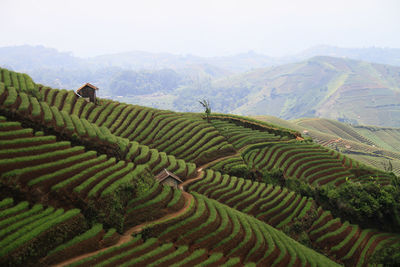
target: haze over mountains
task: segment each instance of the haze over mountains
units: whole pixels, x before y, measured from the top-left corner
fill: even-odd
[[[30,74],[36,81],[53,87],[73,89],[86,82],[90,82],[101,88],[100,95],[131,103],[181,111],[202,111],[197,101],[203,97],[211,100],[213,111],[249,115],[272,115],[287,119],[306,117],[323,117],[358,124],[400,127],[400,66],[400,49],[378,48],[341,48],[330,46],[317,46],[292,56],[277,58],[262,55],[252,51],[237,55],[221,57],[200,57],[192,55],[175,55],[166,53],[130,52],[85,58],[75,57],[71,54],[40,46],[0,47],[0,65],[12,69]]]

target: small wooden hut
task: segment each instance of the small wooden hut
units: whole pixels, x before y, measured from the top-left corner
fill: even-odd
[[[91,102],[96,103],[96,90],[98,90],[99,89],[95,86],[89,83],[86,83],[78,89],[76,90],[76,94],[84,98],[86,98]]]
[[[171,186],[171,187],[178,188],[178,185],[183,182],[182,181],[179,177],[165,169],[164,170],[159,173],[159,174],[155,176],[155,179],[160,183]]]

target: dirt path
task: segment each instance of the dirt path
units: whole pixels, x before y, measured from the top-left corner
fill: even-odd
[[[185,204],[183,208],[176,212],[167,214],[167,215],[159,219],[141,224],[133,227],[127,230],[120,238],[116,244],[96,251],[77,256],[60,263],[52,266],[60,267],[69,265],[85,258],[93,256],[111,248],[117,247],[130,241],[133,239],[132,234],[141,232],[145,226],[155,223],[167,221],[171,219],[175,218],[181,215],[186,212],[191,205],[194,200],[193,196],[186,192],[182,192],[185,199]]]
[[[127,230],[120,238],[117,243],[111,246],[92,252],[80,255],[60,263],[52,266],[60,267],[68,265],[89,257],[93,256],[111,248],[117,247],[130,241],[133,239],[132,234],[141,232],[145,226],[155,223],[166,221],[177,217],[181,215],[187,211],[191,204],[194,200],[193,196],[186,192],[185,188],[187,185],[203,178],[203,169],[204,169],[211,165],[232,157],[240,156],[242,152],[247,146],[239,150],[234,154],[219,158],[205,164],[197,168],[197,175],[193,178],[186,181],[179,185],[179,189],[182,190],[182,193],[185,199],[185,204],[183,208],[176,212],[168,214],[162,218],[152,221],[143,223],[135,226]]]
[[[238,156],[240,156],[245,147],[239,150],[234,154],[219,158],[216,159],[201,166],[197,168],[197,176],[191,179],[189,179],[184,182],[178,186],[180,190],[185,191],[185,187],[190,184],[198,180],[202,179],[202,176],[204,172],[203,170],[211,165],[212,165],[226,159]]]

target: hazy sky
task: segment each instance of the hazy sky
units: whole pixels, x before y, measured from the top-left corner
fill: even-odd
[[[263,0],[136,0],[132,1],[112,0],[0,0],[0,46],[29,44],[34,45],[40,44],[63,51],[70,51],[77,56],[90,56],[108,53],[138,50],[153,52],[168,52],[178,54],[192,54],[205,56],[228,55],[252,50],[272,56],[292,54],[315,45],[324,44],[345,47],[368,47],[372,46],[400,48],[400,0]]]

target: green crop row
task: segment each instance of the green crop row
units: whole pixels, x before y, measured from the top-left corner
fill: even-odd
[[[148,110],[146,109],[142,109],[137,112],[129,114],[129,115],[122,125],[121,130],[120,132],[116,132],[115,134],[122,137],[128,137],[135,129],[136,126],[137,128],[137,123],[141,121],[148,113]],[[130,115],[133,114],[132,116]]]
[[[142,174],[147,169],[145,165],[134,166],[133,163],[126,164],[122,161],[116,164],[116,160],[112,158],[107,161],[106,155],[97,157],[95,151],[84,152],[83,147],[77,146],[71,148],[69,142],[59,142],[35,146],[31,146],[28,142],[16,142],[25,146],[13,150],[9,153],[10,149],[0,149],[0,155],[7,153],[7,157],[0,159],[0,166],[3,170],[1,178],[12,183],[18,182],[33,187],[42,186],[44,190],[56,190],[65,189],[72,190],[78,193],[82,192],[89,193],[89,196],[94,196],[99,194],[103,197],[112,192],[122,185],[131,183],[134,179]],[[29,139],[44,139],[36,136]],[[43,153],[33,153],[43,150],[47,151]],[[2,143],[6,143],[0,141],[0,148]],[[54,140],[53,136],[50,140]],[[27,138],[19,138],[24,140]],[[25,154],[21,152],[29,152]],[[8,132],[15,132],[11,130]]]
[[[339,218],[333,219],[329,211],[324,211],[312,225],[310,231],[310,235],[315,241],[317,245],[329,251],[333,254],[336,254],[337,258],[342,261],[347,265],[356,266],[364,266],[364,262],[376,251],[386,242],[390,241],[390,238],[399,238],[387,233],[379,233],[369,229],[362,230],[356,225],[350,225],[348,222],[342,223]],[[350,233],[346,234],[340,234],[350,227]],[[376,243],[374,247],[372,248],[372,243]]]
[[[221,222],[218,224],[217,228],[204,235],[199,239],[194,240],[195,244],[204,248],[211,250],[218,249],[224,251],[224,254],[229,252],[224,250],[224,245],[229,244],[234,240],[236,235],[240,234],[243,238],[238,238],[237,246],[244,246],[243,241],[250,240],[251,235],[257,236],[256,243],[252,246],[259,248],[265,246],[264,254],[264,258],[268,257],[276,246],[281,250],[280,256],[289,253],[293,257],[292,262],[303,254],[306,261],[312,264],[330,264],[326,266],[335,265],[330,260],[319,254],[295,242],[280,232],[254,218],[198,194],[194,194],[195,198],[204,200],[210,211],[210,218],[212,211],[211,207],[214,206],[216,210],[215,214],[220,217]],[[178,243],[187,242],[194,242],[187,239],[195,232],[191,229],[189,233],[185,227],[186,234],[178,239]],[[203,227],[210,225],[210,221],[205,218],[202,223]],[[197,232],[201,229],[197,223],[192,226]],[[231,224],[232,230],[228,233],[223,230]],[[218,242],[214,243],[206,242],[208,240],[213,240],[218,236]],[[282,258],[275,258],[276,263],[281,262]],[[236,249],[235,255],[240,255],[241,251]],[[248,255],[256,251],[250,249]],[[267,240],[264,244],[262,240]],[[259,259],[259,265],[262,259]],[[243,229],[244,234],[240,229]]]
[[[140,144],[135,141],[129,143],[130,144],[126,158],[130,161],[132,161],[136,164],[146,163],[150,169],[153,174],[156,175],[164,168],[174,173],[180,177],[185,178],[193,176],[195,174],[196,166],[194,163],[186,163],[185,161],[176,159],[175,157],[171,155],[167,156],[167,154],[163,152],[160,152],[156,149],[151,149],[147,146],[143,145],[138,145]]]
[[[99,195],[104,187],[116,180],[120,179],[128,175],[130,176],[130,172],[132,172],[135,168],[134,164],[130,163],[126,164],[125,165],[125,166],[119,170],[106,177],[100,181],[89,191],[88,196],[90,197],[94,196]]]
[[[115,119],[115,117],[119,111],[120,109],[124,107],[124,105],[117,102],[108,101],[103,105],[107,105],[106,106],[103,111],[103,112],[100,113],[96,121],[92,121],[92,123],[96,123],[99,127],[101,125],[107,127],[109,123],[109,121]],[[115,113],[113,112],[116,111]]]
[[[3,148],[10,147],[14,147],[17,145],[24,145],[26,146],[30,144],[31,143],[39,143],[37,142],[44,143],[51,143],[55,142],[56,138],[55,136],[36,136],[34,137],[28,137],[20,138],[9,140],[0,140],[0,146]]]
[[[6,208],[14,203],[13,199],[11,198],[6,198],[0,201],[0,209],[2,209]]]
[[[217,183],[215,187],[210,189],[209,191],[209,195],[208,196],[212,198],[216,198],[221,196],[230,191],[233,190],[234,186],[239,178],[233,176],[225,175],[224,175],[223,174],[221,183],[218,184]]]
[[[133,199],[128,202],[127,209],[131,209],[136,207],[139,203],[144,202],[153,194],[159,190],[164,188],[161,184],[157,183],[154,183],[150,189],[143,192],[143,194]]]
[[[57,190],[65,187],[69,184],[73,183],[77,181],[82,180],[82,176],[83,178],[88,174],[92,174],[90,173],[96,172],[104,166],[107,166],[106,157],[106,155],[102,155],[98,157],[75,165],[67,169],[67,171],[73,171],[74,169],[81,168],[81,166],[84,166],[84,169],[76,174],[52,186],[51,190]],[[61,172],[56,172],[55,176],[61,175]],[[66,169],[63,169],[63,172],[65,172]]]
[[[137,125],[132,132],[132,130],[131,129],[130,133],[127,138],[131,140],[138,140],[139,142],[147,136],[149,129],[153,129],[152,124],[154,113],[150,111],[148,111],[145,117],[138,121]]]
[[[217,263],[221,263],[225,266],[236,266],[241,263],[239,258],[225,258],[222,253],[212,253],[202,248],[189,250],[188,246],[183,245],[175,247],[173,243],[161,243],[155,238],[150,238],[145,241],[141,239],[141,236],[135,236],[133,240],[123,245],[111,248],[93,256],[81,260],[70,265],[70,267],[81,266],[90,266],[94,265],[99,266],[108,266],[112,265],[125,266],[140,266],[146,264],[146,266],[194,266],[194,262],[202,262],[195,266],[208,266]],[[248,266],[254,266],[252,262],[245,265]]]
[[[83,218],[78,209],[73,209],[66,212],[61,209],[54,211],[54,208],[47,208],[45,211],[41,206],[37,205],[32,208],[30,215],[24,214],[27,215],[22,218],[20,214],[16,214],[20,218],[15,220],[15,222],[8,227],[1,230],[1,234],[2,238],[0,242],[0,257],[3,264],[21,264],[29,259],[33,255],[41,254],[45,251],[63,242],[72,234],[76,234],[77,227],[83,227],[83,220],[81,219],[76,221],[76,225],[60,236],[61,231],[65,228],[56,228],[61,224],[70,223],[72,218]],[[61,237],[54,241],[47,244],[43,242],[46,237],[46,232],[50,231],[56,233]],[[16,259],[12,253],[18,249],[18,255]],[[13,219],[9,218],[10,222]]]
[[[282,139],[279,135],[275,135],[271,133],[261,131],[252,129],[237,125],[228,121],[212,120],[213,126],[223,135],[227,138],[229,142],[233,144],[233,145],[237,150],[249,144],[260,143],[270,141],[277,141]]]
[[[144,203],[137,205],[136,205],[128,210],[127,213],[130,213],[135,211],[136,210],[146,208],[147,206],[151,206],[152,204],[160,202],[167,198],[172,192],[172,191],[171,187],[167,186],[163,186],[162,189],[163,187],[161,194],[158,195],[153,199]]]
[[[56,130],[61,133],[69,133],[70,135],[82,140],[93,140],[94,144],[99,141],[108,144],[112,147],[119,147],[119,151],[123,154],[127,151],[128,140],[113,136],[107,127],[98,127],[97,125],[90,123],[85,119],[81,119],[75,115],[70,115],[64,110],[61,111],[53,105],[51,108],[47,102],[38,102],[36,98],[29,96],[29,105],[26,100],[22,101],[19,107],[23,106],[22,108],[18,108],[16,112],[25,112],[23,116],[28,112],[28,117],[32,119],[33,122],[42,124],[43,126],[51,128],[56,127]],[[22,93],[18,94],[16,90],[12,88],[7,88],[8,96],[2,104],[3,106],[7,107],[12,105],[16,102],[17,98],[22,99],[22,100],[28,96]],[[62,94],[57,94],[58,99],[62,99]],[[30,114],[28,109],[27,105],[32,107]],[[71,93],[66,91],[64,95],[70,95]],[[43,118],[39,118],[41,114]]]
[[[0,132],[0,139],[7,139],[9,138],[14,139],[15,137],[22,136],[28,136],[28,137],[33,135],[33,130],[31,129],[20,129],[18,130],[8,131],[4,131]]]
[[[54,105],[57,109],[62,110],[63,104],[64,106],[64,101],[68,93],[68,90],[62,89],[63,90],[59,90],[55,96]]]
[[[18,73],[4,69],[0,68],[0,82],[4,83],[6,87],[14,87],[17,91],[22,92],[36,96],[38,96],[39,92],[38,88],[30,77],[26,74]]]
[[[82,234],[75,237],[69,241],[61,245],[50,251],[47,255],[48,256],[50,256],[64,250],[77,244],[83,241],[91,238],[95,236],[100,233],[103,229],[103,228],[102,224],[95,224],[92,228]]]
[[[253,129],[257,129],[278,135],[285,136],[283,135],[288,136],[291,138],[296,138],[294,137],[299,136],[301,135],[297,132],[290,129],[285,128],[275,125],[269,124],[265,122],[250,118],[231,114],[222,114],[214,113],[211,117],[212,120],[216,119],[231,122],[236,124],[237,125],[241,125],[245,127]]]
[[[181,229],[185,228],[185,226],[193,224],[201,217],[206,210],[206,206],[203,200],[197,200],[195,205],[192,206],[193,209],[195,209],[191,216],[185,218],[182,215],[180,216],[184,218],[181,220],[179,220],[179,222],[172,225],[168,226],[169,224],[167,222],[165,228],[159,237],[161,240],[165,236]],[[191,211],[189,210],[186,212],[188,213]]]
[[[219,172],[208,171],[205,178],[198,181],[191,185],[189,189],[221,202],[231,207],[265,220],[269,223],[279,224],[280,228],[299,218],[303,217],[307,211],[311,208],[312,199],[303,198],[299,195],[288,191],[285,187],[282,191],[280,187],[267,186],[263,183],[255,182],[241,178],[231,177],[227,175],[221,176]],[[272,216],[267,216],[270,214],[275,214]]]
[[[28,202],[22,202],[17,205],[11,208],[1,211],[0,212],[0,219],[22,211],[28,208],[29,204]]]
[[[24,212],[22,212],[20,211],[25,210],[28,206],[27,206],[22,209],[21,208],[21,207],[18,208],[18,213],[12,216],[7,218],[0,221],[0,229],[4,229],[6,227],[22,220],[27,217],[31,216],[43,210],[43,206],[38,204],[38,205],[33,206],[32,208]],[[15,206],[14,208],[19,206],[22,204],[23,204],[24,207],[26,204],[26,202],[21,202],[20,205]],[[4,236],[4,232],[1,233],[0,236]],[[15,212],[16,211],[12,212],[15,213]],[[9,214],[12,215],[12,213]]]
[[[177,143],[177,142],[182,144],[195,133],[200,130],[202,130],[202,125],[200,124],[192,123],[182,118],[177,118],[179,119],[172,118],[172,122],[169,118],[168,121],[169,123],[165,125],[161,128],[162,132],[161,131],[156,134],[154,138],[154,145],[160,149],[165,149],[173,144]],[[166,120],[168,119],[163,119]]]
[[[112,193],[112,192],[116,191],[117,188],[125,184],[131,184],[134,179],[141,176],[145,171],[145,170],[147,167],[147,165],[137,165],[133,171],[131,171],[123,177],[118,179],[117,179],[102,192],[101,195],[103,197],[107,195]]]

